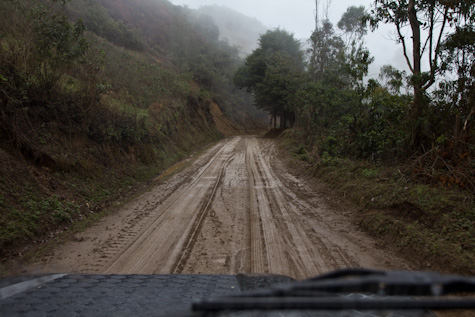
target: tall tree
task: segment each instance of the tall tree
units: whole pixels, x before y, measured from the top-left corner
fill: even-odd
[[[325,75],[329,75],[331,74],[336,75],[340,73],[341,65],[344,64],[344,55],[345,45],[342,39],[337,35],[335,33],[333,26],[329,20],[323,20],[321,27],[317,28],[312,34],[309,41],[310,46],[307,52],[309,56],[309,73],[313,80],[319,80],[323,79]]]
[[[425,103],[424,96],[428,90],[436,81],[441,72],[441,49],[444,38],[450,30],[450,26],[468,11],[473,10],[474,0],[455,0],[451,1],[441,0],[375,0],[371,14],[368,19],[375,30],[381,22],[394,24],[396,28],[396,41],[402,45],[405,58],[412,75],[411,83],[413,88],[414,96],[412,108],[413,124],[413,146],[418,149],[423,141],[422,129]],[[425,58],[429,67],[429,71],[423,71],[422,66]],[[410,28],[411,36],[406,36],[405,29]],[[412,47],[412,60],[409,56]]]
[[[360,90],[363,86],[363,78],[367,75],[369,66],[374,60],[369,51],[364,45],[364,37],[367,33],[367,24],[364,18],[366,14],[364,6],[357,7],[355,6],[350,6],[337,24],[338,28],[343,31],[347,39],[346,50],[346,69],[350,79],[350,85]]]
[[[365,7],[363,6],[355,7],[357,6],[350,6],[342,16],[340,20],[337,25],[339,29],[343,31],[347,37],[349,42],[362,40],[367,33],[367,24],[364,19],[365,15]]]
[[[235,83],[238,87],[247,89],[250,92],[254,93],[256,103],[258,107],[269,112],[273,117],[280,116],[281,120],[281,128],[286,128],[288,119],[293,126],[296,95],[298,91],[300,79],[304,71],[303,54],[301,50],[299,41],[295,39],[293,35],[284,30],[276,29],[268,32],[261,36],[259,43],[259,47],[250,55],[246,59],[245,63],[235,74]]]

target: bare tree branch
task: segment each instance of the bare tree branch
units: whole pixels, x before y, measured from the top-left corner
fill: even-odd
[[[443,20],[441,28],[439,34],[434,54],[435,54],[434,59],[430,59],[430,79],[421,89],[426,90],[435,83],[435,77],[436,71],[438,67],[438,60],[440,56],[440,52],[442,40],[444,33],[448,17],[448,12],[449,8],[448,5],[445,9],[443,16]],[[432,48],[431,51],[432,53]]]
[[[398,35],[403,47],[403,51],[406,61],[411,72],[414,73],[414,69],[410,61],[409,57],[407,53],[407,47],[405,41],[405,39],[401,32],[401,28],[399,23],[396,23],[396,26]]]
[[[433,39],[434,21],[434,4],[431,8],[431,12],[429,22],[430,26],[429,27],[429,34],[428,39],[430,43],[429,52],[429,60],[432,61],[432,57]],[[426,45],[425,43],[423,51],[424,53],[426,46],[427,42],[426,40]]]
[[[471,117],[471,116],[475,114],[475,108],[472,108],[470,114],[468,115],[466,120],[465,121],[463,131],[467,131],[468,123]]]

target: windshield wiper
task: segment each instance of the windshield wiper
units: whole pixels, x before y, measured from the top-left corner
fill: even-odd
[[[375,309],[395,309],[399,310],[414,309],[470,309],[475,308],[475,298],[445,297],[449,295],[475,293],[475,279],[461,276],[446,275],[430,272],[384,271],[361,269],[345,269],[296,283],[277,286],[269,289],[243,293],[238,295],[218,297],[204,300],[194,303],[193,308],[196,311],[251,310],[314,310]]]

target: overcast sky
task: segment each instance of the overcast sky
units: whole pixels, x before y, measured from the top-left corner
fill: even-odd
[[[308,39],[315,26],[315,20],[314,16],[315,8],[315,0],[169,0],[173,3],[179,5],[186,5],[192,9],[196,9],[204,5],[210,5],[215,4],[228,7],[248,16],[256,18],[269,28],[281,27],[294,34],[297,39]],[[401,69],[407,69],[402,53],[402,49],[392,41],[390,32],[393,30],[392,26],[384,26],[375,33],[368,34],[366,39],[367,45],[376,60],[370,69],[370,75],[377,75],[379,69],[382,65],[389,64]],[[333,0],[329,9],[329,18],[335,27],[342,15],[350,5],[358,6],[363,5],[369,9],[373,0]]]

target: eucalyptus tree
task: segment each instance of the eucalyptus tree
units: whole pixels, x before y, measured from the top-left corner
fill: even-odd
[[[321,26],[317,28],[312,34],[309,41],[309,47],[307,51],[309,61],[308,69],[309,73],[313,80],[321,80],[325,77],[333,75],[336,76],[341,73],[341,65],[344,64],[345,44],[343,40],[336,33],[331,22],[327,20],[324,20]]]
[[[353,41],[361,41],[366,34],[368,30],[366,21],[364,19],[366,14],[364,5],[359,7],[353,6],[349,6],[341,18],[337,25],[340,30],[342,30],[347,37],[350,43]]]
[[[395,95],[400,94],[401,89],[404,85],[405,80],[407,75],[405,71],[401,71],[390,65],[385,65],[381,67],[379,77],[384,83],[384,85],[389,92],[395,94]]]
[[[412,115],[413,119],[412,138],[413,146],[417,149],[424,143],[422,130],[427,103],[426,94],[444,71],[443,50],[443,43],[446,38],[453,30],[464,26],[456,24],[463,20],[465,25],[473,23],[474,14],[473,13],[475,0],[374,0],[371,14],[367,17],[373,29],[377,28],[381,22],[392,24],[396,27],[396,41],[401,44],[406,62],[412,74],[411,83],[414,95],[412,106]],[[422,67],[425,62],[429,68],[426,72]],[[410,30],[408,35],[406,29]]]
[[[442,45],[442,69],[456,75],[448,78],[441,83],[439,92],[442,92],[442,98],[446,101],[450,108],[453,119],[453,135],[456,140],[462,139],[465,143],[469,142],[473,143],[475,136],[473,129],[475,119],[475,28],[474,24],[475,16],[475,5],[472,1],[472,6],[461,10],[459,15],[456,20],[451,21],[456,29],[445,40]],[[472,133],[472,140],[470,140],[470,133]],[[471,3],[465,3],[466,6]]]

